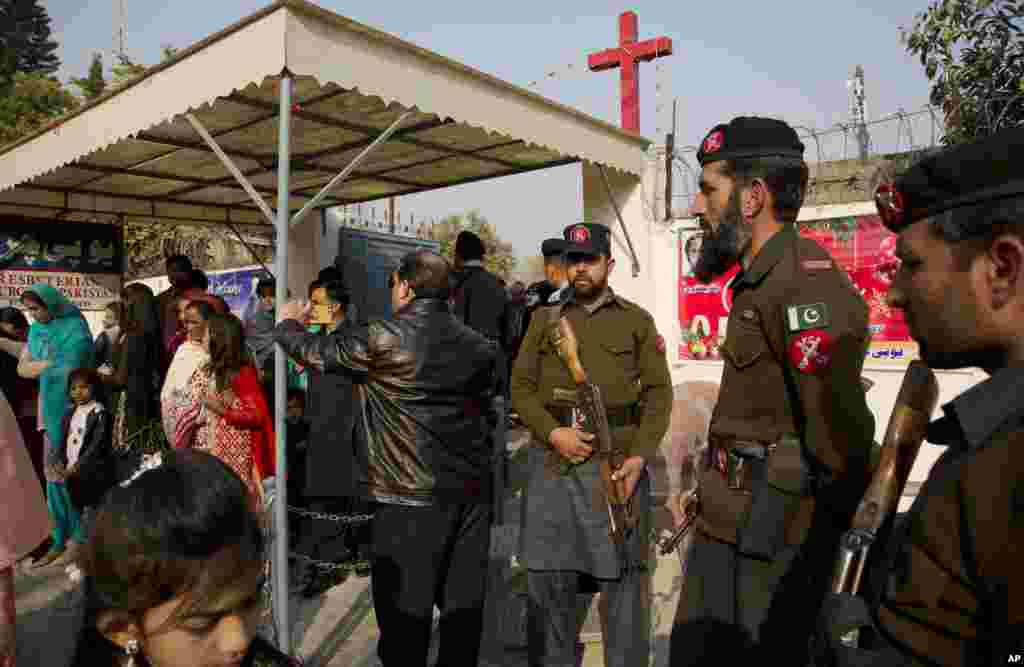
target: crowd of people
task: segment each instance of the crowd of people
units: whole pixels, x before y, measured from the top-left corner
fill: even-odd
[[[161,667],[204,665],[290,665],[294,661],[255,635],[266,577],[264,498],[275,471],[274,428],[267,405],[278,381],[288,383],[287,438],[292,460],[290,501],[301,506],[293,587],[308,594],[324,590],[317,565],[368,561],[383,665],[426,667],[436,607],[440,612],[438,665],[472,667],[479,661],[494,503],[498,397],[510,398],[515,420],[531,433],[519,555],[526,572],[529,661],[548,667],[577,665],[578,595],[600,592],[607,667],[647,664],[650,656],[651,488],[648,464],[668,428],[673,396],[665,343],[650,313],[612,290],[612,234],[604,225],[579,222],[543,244],[546,280],[509,289],[484,267],[485,247],[475,234],[459,235],[453,264],[427,249],[407,253],[387,278],[393,314],[367,322],[358,319],[342,275],[329,266],[309,287],[308,298],[277,305],[272,278],[259,283],[255,308],[241,321],[182,256],[167,259],[171,288],[157,296],[141,283],[130,284],[106,310],[103,331],[94,342],[81,312],[56,289],[39,283],[24,291],[19,309],[0,309],[0,492],[7,494],[0,515],[0,667],[13,667],[15,565],[64,566],[83,581],[86,609],[73,664]],[[876,470],[873,420],[860,379],[870,335],[866,303],[825,250],[793,228],[808,182],[803,146],[792,127],[776,119],[741,117],[712,128],[700,147],[701,189],[692,208],[705,233],[694,273],[705,282],[737,266],[721,384],[704,451],[694,465],[696,486],[672,515],[692,530],[685,544],[685,580],[671,637],[671,665],[736,664],[760,658],[792,665],[986,665],[1019,662],[1024,647],[1018,560],[1021,520],[1024,281],[1024,129],[928,156],[876,194],[879,216],[897,237],[901,265],[887,298],[905,313],[924,362],[932,368],[981,367],[990,377],[944,406],[926,439],[947,446],[904,521],[882,524],[859,596],[829,592],[837,548]],[[275,377],[269,351],[278,343],[290,358],[286,377]]]

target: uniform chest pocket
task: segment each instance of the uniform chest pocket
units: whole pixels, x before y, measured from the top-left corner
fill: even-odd
[[[599,364],[600,368],[595,368],[594,372],[606,372],[610,369],[614,369],[618,373],[624,373],[627,378],[634,378],[638,370],[637,355],[637,345],[633,337],[627,334],[622,336],[610,336],[606,334],[598,340],[599,357],[604,360],[600,361],[594,359],[593,364]]]
[[[763,356],[767,353],[767,344],[763,333],[758,322],[739,319],[734,322],[730,322],[727,339],[722,348],[722,353],[737,369],[744,369],[753,365]]]
[[[631,337],[629,338],[606,340],[599,343],[605,352],[617,358],[621,358],[634,355],[636,347],[635,341]]]

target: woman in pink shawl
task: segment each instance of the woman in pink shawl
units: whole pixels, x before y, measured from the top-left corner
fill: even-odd
[[[15,620],[14,565],[38,546],[51,530],[52,524],[43,494],[12,409],[5,396],[0,391],[0,667],[15,667]]]

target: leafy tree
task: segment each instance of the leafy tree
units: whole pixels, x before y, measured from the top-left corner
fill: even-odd
[[[7,144],[40,129],[61,115],[78,107],[79,101],[55,79],[39,73],[25,73],[19,72],[14,75],[9,95],[0,96],[0,144]]]
[[[101,54],[96,53],[93,57],[87,76],[84,78],[74,78],[70,82],[79,89],[86,100],[90,101],[100,96],[106,88],[107,84],[104,75],[103,63]]]
[[[501,241],[493,225],[489,224],[479,211],[474,210],[462,215],[454,215],[446,217],[433,226],[432,238],[440,242],[441,254],[452,262],[454,258],[454,248],[459,232],[470,231],[478,235],[484,244],[486,251],[483,264],[487,270],[507,280],[516,265],[516,261],[511,244]]]
[[[903,40],[908,52],[918,56],[932,85],[931,103],[944,109],[946,120],[945,144],[971,141],[1005,128],[1024,124],[1024,2],[1017,0],[934,0],[925,12],[916,16],[913,29],[903,32]]]
[[[59,69],[60,61],[56,54],[57,44],[51,37],[50,16],[38,0],[0,0],[0,48],[2,52],[0,63],[4,77],[9,83],[15,72],[53,74]]]
[[[545,258],[541,255],[533,255],[525,258],[522,263],[523,265],[517,273],[518,278],[528,285],[544,279],[546,275],[544,269]]]

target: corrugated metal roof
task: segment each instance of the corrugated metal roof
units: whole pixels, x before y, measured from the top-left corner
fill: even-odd
[[[301,0],[282,0],[181,52],[134,81],[31,136],[0,150],[0,213],[69,220],[120,218],[136,223],[145,221],[267,224],[248,196],[184,117],[191,111],[271,205],[276,205],[279,77],[286,70],[294,79],[291,155],[291,209],[298,210],[406,110],[414,113],[322,203],[328,205],[364,202],[588,160],[639,176],[643,170],[646,139]]]

